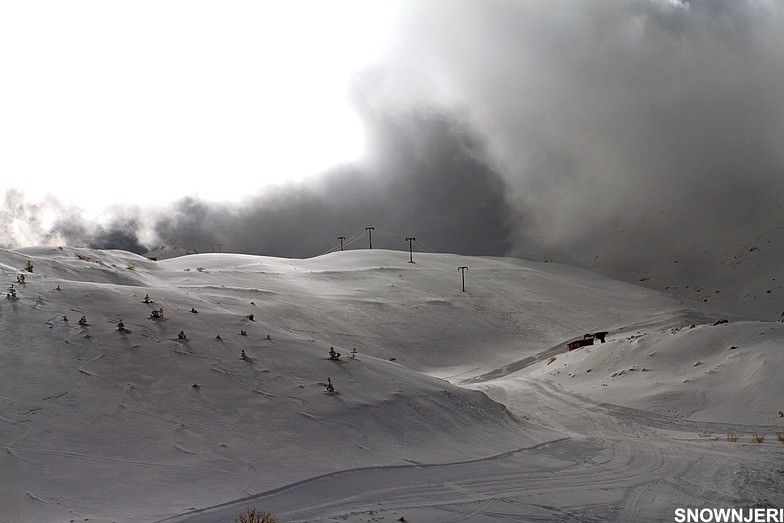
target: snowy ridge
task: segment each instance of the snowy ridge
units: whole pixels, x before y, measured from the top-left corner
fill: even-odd
[[[201,254],[154,261],[125,252],[44,247],[0,252],[0,276],[18,292],[0,303],[0,417],[3,477],[15,479],[0,488],[0,521],[146,521],[170,518],[186,521],[233,521],[246,503],[279,513],[283,521],[367,521],[370,510],[422,521],[450,520],[448,513],[484,521],[513,517],[595,517],[620,520],[648,505],[663,518],[678,504],[702,500],[707,493],[691,475],[753,469],[756,474],[740,483],[720,480],[710,488],[722,498],[752,502],[758,494],[780,499],[782,480],[772,463],[783,455],[774,433],[780,425],[782,327],[779,323],[735,322],[712,324],[721,317],[656,292],[564,266],[502,259],[423,253],[410,265],[407,253],[381,250],[345,251],[305,260],[226,254]],[[706,428],[762,432],[767,439],[753,448],[696,436],[693,430],[702,421]],[[610,330],[606,343],[569,352],[564,343],[596,330]],[[683,483],[653,492],[649,486],[673,475],[694,486],[684,494]],[[461,292],[459,266],[466,266],[466,292]],[[329,360],[330,347],[342,356]]]

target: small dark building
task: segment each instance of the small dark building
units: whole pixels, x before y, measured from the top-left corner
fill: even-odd
[[[567,344],[569,351],[577,349],[581,347],[593,345],[595,340],[592,338],[588,338],[586,339],[582,339],[571,342]]]

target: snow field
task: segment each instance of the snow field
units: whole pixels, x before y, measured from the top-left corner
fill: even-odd
[[[277,512],[282,521],[368,521],[404,517],[409,521],[599,520],[606,521],[669,520],[676,506],[783,504],[784,475],[778,471],[784,452],[774,435],[780,426],[782,324],[732,320],[715,326],[714,312],[653,291],[557,264],[422,253],[409,265],[407,252],[372,250],[339,252],[304,261],[228,254],[187,255],[155,262],[124,252],[42,247],[0,252],[0,281],[8,286],[25,273],[17,298],[0,302],[0,471],[0,521],[232,521],[248,505]],[[608,329],[607,343],[568,352],[565,342]],[[461,292],[459,266],[466,266],[466,292]],[[742,435],[737,444],[723,440],[725,431]],[[764,444],[751,443],[750,433],[765,434]],[[331,347],[342,354],[338,362],[327,358]],[[164,319],[150,319],[151,312],[163,308]],[[33,274],[22,270],[28,260],[34,264]],[[337,392],[325,391],[329,377]]]

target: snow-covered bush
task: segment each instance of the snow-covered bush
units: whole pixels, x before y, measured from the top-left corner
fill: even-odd
[[[235,519],[235,523],[277,523],[278,520],[276,516],[269,512],[259,512],[254,508],[247,507],[245,512]]]

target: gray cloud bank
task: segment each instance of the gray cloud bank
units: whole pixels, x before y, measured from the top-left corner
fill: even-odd
[[[509,253],[513,211],[506,199],[506,185],[502,178],[485,163],[485,143],[455,115],[424,110],[389,113],[364,107],[371,151],[366,161],[336,167],[313,182],[273,187],[231,203],[213,203],[186,196],[166,209],[127,208],[115,211],[107,224],[95,224],[80,218],[79,212],[52,199],[38,204],[27,203],[20,193],[8,193],[7,200],[13,204],[2,221],[6,226],[6,238],[28,235],[40,243],[63,243],[94,248],[121,249],[143,254],[164,244],[208,253],[219,243],[223,251],[291,257],[311,257],[338,246],[338,236],[364,235],[365,226],[377,228],[372,241],[377,248],[408,249],[405,236],[412,236],[433,250],[471,254],[501,254]],[[37,217],[44,209],[54,215],[48,227]],[[12,234],[8,223],[27,224],[24,230]],[[237,185],[238,198],[251,190]],[[351,247],[368,246],[365,239]]]
[[[208,251],[213,243],[222,243],[225,250],[295,257],[313,256],[337,246],[337,236],[350,237],[368,227],[375,227],[374,247],[401,249],[407,248],[404,236],[415,236],[433,249],[471,254],[504,254],[509,248],[511,210],[505,199],[505,182],[481,160],[483,146],[457,119],[437,114],[412,113],[402,116],[382,115],[377,121],[368,116],[368,129],[377,147],[369,163],[337,167],[313,183],[271,188],[238,204],[212,204],[188,198],[177,203],[172,214],[157,221],[155,231],[163,242]]]
[[[507,183],[507,202],[526,219],[511,228],[511,253],[528,259],[548,258],[598,269],[626,279],[650,278],[661,286],[732,288],[751,301],[767,290],[744,288],[743,280],[775,280],[777,268],[761,259],[750,262],[749,251],[774,261],[784,254],[781,230],[784,225],[784,97],[784,3],[761,0],[622,0],[572,1],[500,0],[481,2],[459,1],[417,3],[403,26],[397,52],[390,61],[383,96],[400,104],[438,103],[462,108],[471,127],[488,142],[488,163]],[[771,307],[784,307],[780,297]]]
[[[435,0],[408,3],[387,54],[357,77],[353,98],[367,125],[370,148],[364,162],[334,168],[314,182],[270,189],[235,204],[214,204],[186,197],[161,215],[126,214],[99,228],[62,219],[48,233],[75,243],[140,251],[159,242],[205,251],[219,241],[226,250],[284,256],[313,256],[334,246],[338,235],[350,236],[367,226],[415,237],[436,249],[467,254],[510,254],[531,259],[550,259],[599,269],[622,278],[650,277],[661,285],[702,279],[704,286],[731,279],[775,277],[773,265],[755,261],[751,270],[741,270],[753,251],[775,259],[784,252],[780,229],[784,222],[784,36],[784,3],[761,0],[600,0],[590,1],[556,0]],[[380,247],[407,248],[402,239],[376,235],[373,243]]]
[[[684,241],[695,239],[713,246],[752,209],[774,209],[781,200],[784,178],[784,3],[736,0],[691,1],[678,4],[663,1],[623,0],[537,2],[538,1],[428,2],[410,22],[406,51],[419,56],[416,69],[435,72],[428,77],[437,96],[467,108],[472,123],[491,144],[491,162],[510,186],[510,201],[536,220],[517,229],[516,253],[550,252],[573,258],[579,246],[617,261],[639,262],[634,251],[674,253]]]

